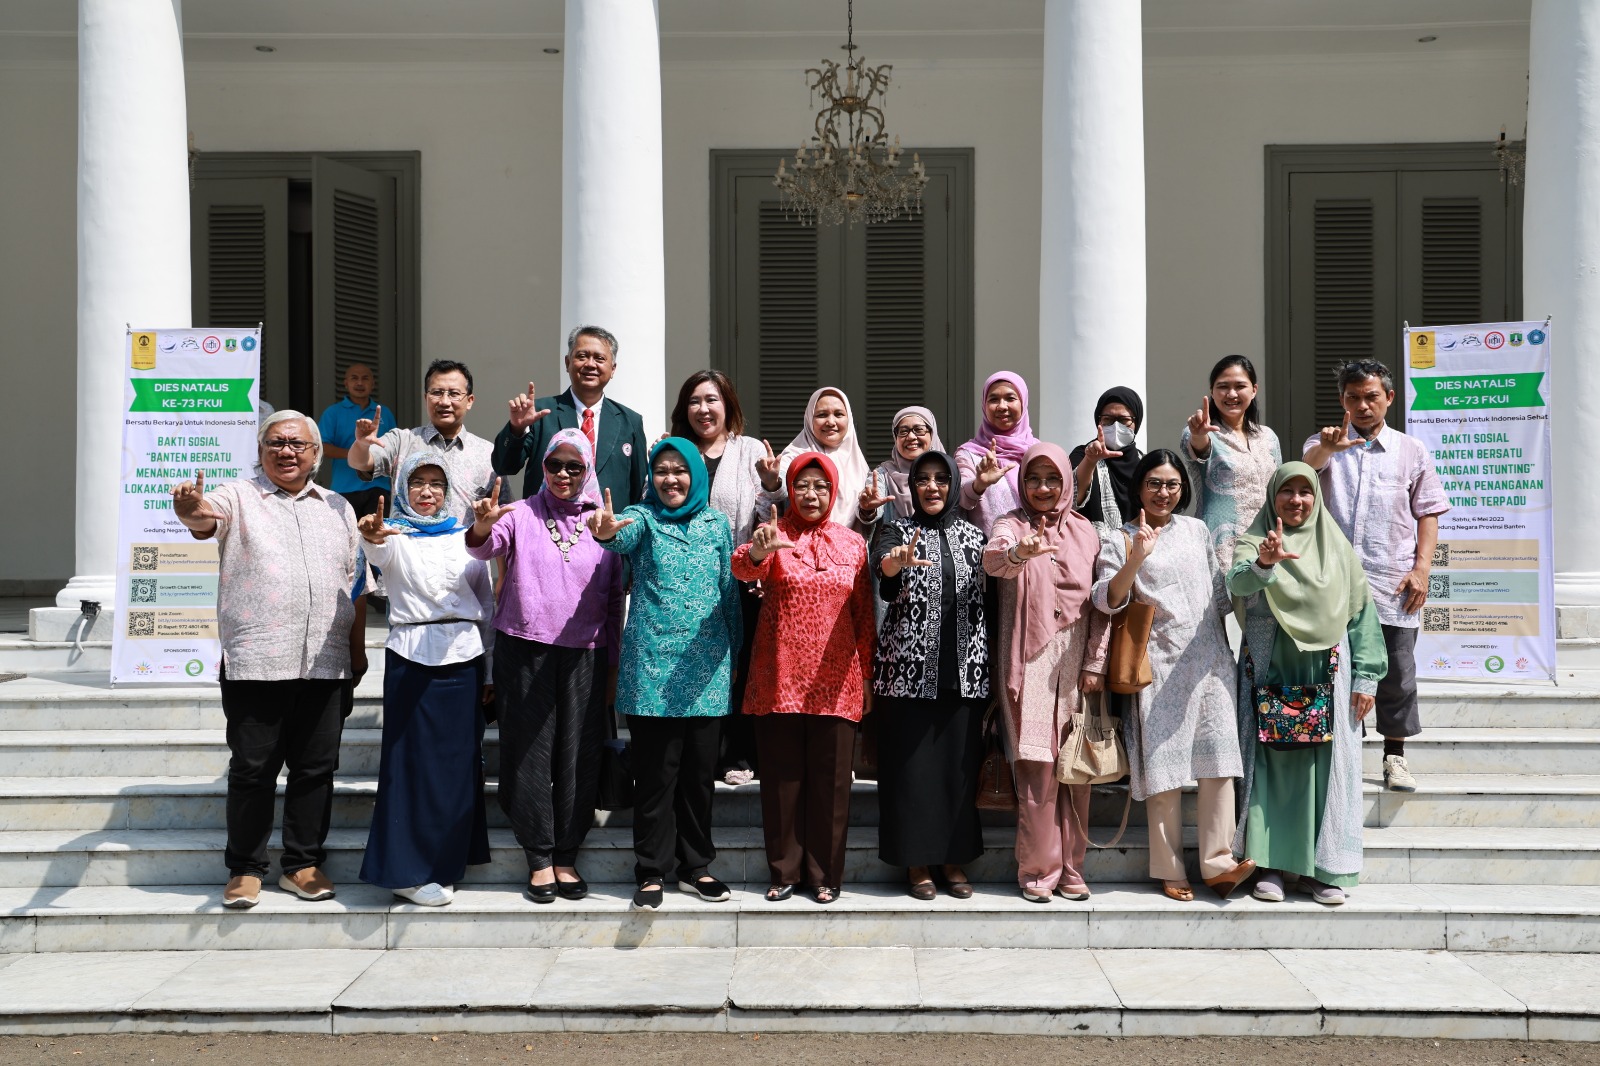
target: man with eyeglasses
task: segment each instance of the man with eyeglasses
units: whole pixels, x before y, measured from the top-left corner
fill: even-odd
[[[376,418],[363,418],[356,421],[356,437],[347,454],[347,464],[367,481],[375,477],[390,477],[406,458],[417,451],[432,451],[449,478],[448,512],[462,522],[471,524],[473,502],[489,497],[495,481],[491,442],[465,429],[464,419],[474,402],[472,373],[465,364],[450,360],[434,360],[424,375],[424,401],[431,423],[412,429],[392,429],[379,438],[378,425],[383,411],[379,404]]]
[[[225,861],[230,874],[222,904],[234,910],[254,907],[269,869],[268,844],[273,825],[277,774],[286,764],[289,772],[284,801],[280,888],[306,901],[332,898],[335,887],[322,871],[345,708],[349,691],[366,670],[365,603],[356,519],[348,501],[312,481],[323,454],[317,424],[297,411],[284,410],[264,419],[258,431],[260,475],[227,482],[207,492],[203,472],[172,490],[174,513],[197,540],[216,539],[219,559],[217,621],[222,650],[220,690],[230,756],[227,784]]]
[[[494,441],[493,462],[495,473],[509,477],[525,470],[523,497],[533,497],[543,484],[544,472],[540,461],[551,437],[560,429],[570,428],[582,431],[593,446],[597,481],[619,501],[635,502],[641,499],[648,470],[648,446],[640,414],[604,396],[617,365],[617,340],[609,331],[594,325],[578,325],[568,334],[564,365],[569,378],[569,388],[557,396],[537,398],[534,382],[509,402],[509,420]]]

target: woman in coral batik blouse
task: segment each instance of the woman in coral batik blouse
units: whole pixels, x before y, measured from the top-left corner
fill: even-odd
[[[866,543],[860,535],[829,520],[836,493],[845,491],[832,460],[816,451],[797,455],[785,475],[790,504],[787,514],[758,527],[751,542],[736,549],[732,572],[740,581],[761,581],[765,598],[757,626],[742,710],[755,718],[765,842],[770,874],[769,901],[787,899],[802,882],[820,904],[836,900],[842,882],[855,734],[861,717],[870,706],[875,627]]]

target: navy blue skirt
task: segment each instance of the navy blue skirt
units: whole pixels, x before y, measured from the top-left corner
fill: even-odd
[[[362,881],[391,889],[434,883],[451,886],[461,879],[467,866],[490,862],[483,780],[482,740],[485,728],[479,696],[484,680],[484,658],[442,666],[421,665],[386,651],[383,731],[378,793],[360,877]]]

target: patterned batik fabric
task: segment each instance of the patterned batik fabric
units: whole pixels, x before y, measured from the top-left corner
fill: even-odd
[[[969,521],[957,521],[944,531],[925,528],[910,520],[898,519],[883,524],[872,546],[872,569],[877,572],[882,559],[894,548],[909,543],[915,531],[921,533],[916,555],[932,565],[901,569],[899,592],[889,605],[880,632],[874,662],[873,692],[882,696],[936,699],[945,680],[938,676],[943,621],[944,554],[948,546],[955,575],[955,660],[961,671],[958,687],[963,698],[986,698],[989,690],[988,646],[984,610],[985,573],[982,567],[983,533]]]
[[[1196,493],[1196,513],[1208,527],[1219,565],[1225,574],[1232,567],[1234,544],[1240,534],[1248,528],[1264,502],[1269,481],[1282,460],[1280,445],[1275,433],[1264,425],[1247,434],[1222,426],[1210,434],[1211,451],[1205,460],[1198,460],[1192,452],[1189,429],[1184,428],[1179,450]]]

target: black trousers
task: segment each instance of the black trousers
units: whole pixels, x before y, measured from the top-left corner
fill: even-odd
[[[530,873],[554,866],[572,867],[594,818],[601,755],[606,736],[605,650],[560,647],[497,633],[493,669],[499,715],[500,747],[499,802],[526,857]]]
[[[357,519],[378,511],[381,499],[387,504],[389,494],[386,490],[379,488],[369,488],[351,492],[341,493],[344,499],[350,503],[355,512]]]
[[[711,810],[722,717],[664,717],[627,715],[631,741],[628,759],[635,779],[633,822],[636,882],[672,878],[692,882],[705,875],[716,855],[711,836]]]
[[[281,864],[284,874],[325,864],[324,845],[330,824],[334,774],[338,766],[343,720],[342,707],[347,681],[319,679],[268,681],[234,681],[225,678],[219,682],[230,756],[226,805],[227,839],[225,860],[231,876],[250,875],[265,878],[269,868],[268,847],[273,825],[277,775],[286,764],[289,770],[284,803]]]
[[[741,713],[749,672],[749,667],[762,600],[748,585],[740,585],[740,602],[744,638],[738,658],[736,673],[730,690],[730,715],[722,722],[718,778],[730,770],[743,769],[758,771],[757,747],[751,716]]]
[[[1379,683],[1375,700],[1375,726],[1382,737],[1399,739],[1414,736],[1421,732],[1415,661],[1415,647],[1419,630],[1414,628],[1383,625],[1382,629],[1389,661],[1387,674]]]

